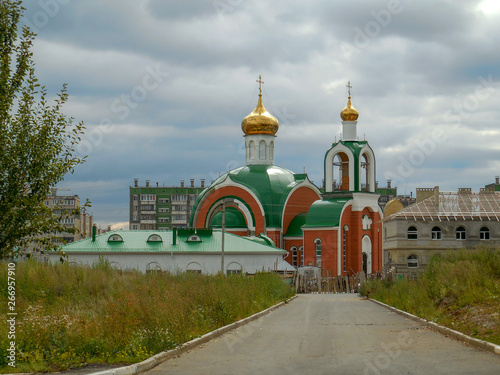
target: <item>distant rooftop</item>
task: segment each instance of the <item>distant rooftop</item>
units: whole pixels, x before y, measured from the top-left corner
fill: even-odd
[[[440,192],[385,218],[383,221],[388,221],[397,218],[401,218],[419,220],[441,221],[460,220],[479,220],[500,221],[500,193],[492,191],[473,192],[463,189],[462,191],[456,192]]]

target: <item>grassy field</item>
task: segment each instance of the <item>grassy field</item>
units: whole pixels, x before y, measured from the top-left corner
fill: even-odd
[[[46,371],[59,371],[79,364],[92,363],[132,363],[140,361],[156,353],[173,348],[184,342],[262,310],[293,295],[294,291],[281,280],[279,276],[264,273],[249,277],[236,275],[228,277],[185,273],[174,275],[161,273],[153,274],[143,274],[131,271],[123,272],[113,270],[104,262],[93,267],[79,267],[66,264],[43,264],[35,262],[23,262],[17,264],[15,269],[17,326],[16,325],[17,365],[15,369],[9,368],[5,354],[0,357],[0,373]],[[6,317],[8,305],[7,263],[0,263],[0,277],[1,313]],[[0,325],[0,347],[5,349],[9,347],[7,319],[2,319]]]
[[[474,337],[500,344],[500,249],[478,248],[474,250],[458,250],[450,251],[444,256],[433,256],[425,273],[415,281],[403,279],[396,281],[373,281],[366,283],[361,292],[364,295],[426,319],[459,331]]]

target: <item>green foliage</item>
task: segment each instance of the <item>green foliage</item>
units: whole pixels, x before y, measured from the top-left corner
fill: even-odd
[[[44,201],[50,194],[50,189],[63,179],[68,172],[73,172],[76,166],[85,160],[76,154],[75,148],[85,130],[82,123],[74,124],[73,119],[66,116],[60,110],[68,98],[65,84],[51,106],[46,89],[37,82],[31,50],[35,36],[25,25],[19,37],[18,24],[23,12],[21,1],[5,0],[0,2],[0,36],[2,44],[0,50],[0,253],[0,259],[11,255],[16,248],[21,249],[32,243],[38,250],[47,250],[54,247],[50,233],[69,231],[59,221],[73,212],[62,212],[60,216],[55,216],[52,211],[44,205]]]
[[[473,250],[466,249],[450,251],[445,256],[437,255],[432,257],[425,273],[416,280],[401,279],[397,281],[369,281],[363,287],[361,293],[370,297],[429,320],[434,321],[469,334],[495,343],[500,344],[500,316],[498,307],[500,303],[500,250],[480,247]]]
[[[92,267],[74,266],[67,264],[45,264],[29,261],[16,264],[16,308],[18,322],[16,342],[18,349],[17,371],[25,372],[44,371],[57,371],[85,363],[131,363],[139,361],[159,352],[170,349],[222,326],[244,318],[292,296],[294,292],[279,276],[263,273],[250,277],[239,275],[225,277],[220,275],[210,276],[191,273],[170,274],[162,273],[143,274],[136,271],[119,271],[108,268],[104,262],[98,262]],[[7,265],[3,262],[0,266],[0,313],[5,316],[7,305]],[[0,346],[7,348],[7,323],[4,318],[0,323]],[[12,368],[6,366],[6,356],[0,356],[0,371],[11,372]]]

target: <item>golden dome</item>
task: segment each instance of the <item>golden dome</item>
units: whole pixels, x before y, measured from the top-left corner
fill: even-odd
[[[346,106],[340,113],[340,115],[343,121],[355,121],[358,119],[359,113],[352,105],[351,102],[351,96],[348,97],[348,102]]]
[[[352,86],[350,85],[350,81],[348,81],[347,87],[349,91],[348,100],[348,102],[345,108],[341,111],[340,115],[342,120],[345,121],[356,121],[359,115],[359,112],[352,106],[351,99],[351,90]]]
[[[258,134],[264,134],[275,135],[279,128],[279,124],[278,120],[267,111],[264,106],[262,102],[262,94],[260,93],[257,105],[253,112],[244,118],[241,124],[242,129],[245,135]]]
[[[404,208],[403,204],[396,198],[393,198],[392,200],[387,203],[384,209],[384,217],[387,217],[398,212]]]

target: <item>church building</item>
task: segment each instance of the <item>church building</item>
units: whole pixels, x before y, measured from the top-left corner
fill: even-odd
[[[368,274],[382,269],[382,248],[381,225],[382,213],[378,204],[379,195],[375,193],[375,155],[367,141],[359,141],[357,137],[357,121],[359,113],[351,104],[350,83],[347,106],[341,111],[343,129],[341,139],[326,151],[324,162],[324,186],[321,190],[309,180],[307,174],[298,174],[274,164],[274,153],[276,134],[279,128],[278,120],[265,109],[262,99],[261,80],[259,76],[259,94],[257,106],[240,124],[245,137],[246,165],[223,174],[199,195],[193,207],[190,224],[192,228],[225,228],[228,232],[244,236],[268,236],[276,246],[287,251],[286,261],[294,266],[316,266],[332,275],[345,275],[357,273],[363,270]]]

